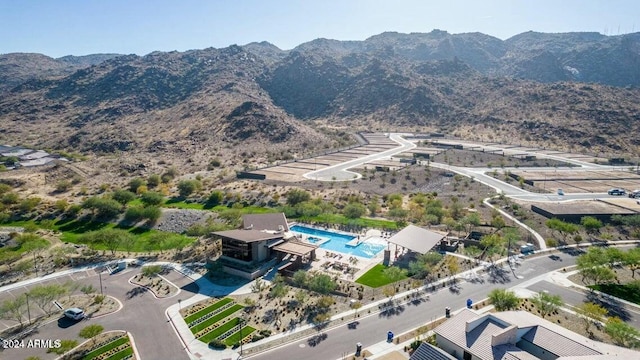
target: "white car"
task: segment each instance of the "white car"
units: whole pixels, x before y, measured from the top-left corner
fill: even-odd
[[[565,194],[563,190],[564,189],[558,189],[557,191],[557,195],[564,196]]]
[[[85,314],[83,310],[79,308],[70,308],[64,311],[64,315],[68,318],[75,320],[80,320],[84,318]]]

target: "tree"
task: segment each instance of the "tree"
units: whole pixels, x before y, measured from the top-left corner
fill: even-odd
[[[34,266],[37,274],[37,266],[38,268],[37,260],[41,252],[50,246],[49,241],[37,235],[30,233],[23,233],[15,238],[16,242],[25,253],[32,254],[34,259]]]
[[[328,294],[335,290],[338,285],[333,281],[329,275],[323,274],[316,274],[308,281],[308,285],[309,289],[315,292],[322,294]]]
[[[563,303],[562,298],[558,295],[552,295],[545,292],[541,292],[531,299],[531,301],[536,307],[543,318],[552,313],[558,310],[558,309]]]
[[[86,339],[91,339],[103,332],[104,328],[102,325],[97,324],[93,324],[83,328],[79,333],[79,336]],[[91,341],[95,345],[96,338]]]
[[[504,289],[494,289],[488,295],[489,299],[494,306],[498,311],[504,311],[511,310],[516,308],[519,302],[518,298],[514,292]]]
[[[280,281],[276,281],[272,286],[269,292],[269,296],[273,299],[280,298],[284,297],[287,294],[288,290],[284,282]]]
[[[148,177],[147,182],[148,187],[153,188],[157,187],[161,182],[161,177],[157,174],[152,174]]]
[[[593,234],[598,232],[603,225],[601,221],[594,217],[590,216],[585,216],[581,218],[581,224],[589,235],[593,236]]]
[[[604,316],[606,316],[608,312],[606,309],[599,305],[591,302],[587,302],[582,304],[575,308],[577,313],[582,316],[583,322],[587,333],[591,334],[590,327],[592,322],[596,321],[601,322]]]
[[[94,196],[89,198],[83,202],[82,207],[88,209],[90,209],[97,218],[110,219],[114,217],[119,214],[122,210],[122,205],[115,200],[107,198],[98,197]]]
[[[22,294],[14,299],[9,299],[4,301],[0,306],[0,318],[8,320],[13,320],[18,321],[21,328],[23,325],[24,313],[26,310],[26,295]]]
[[[190,195],[195,192],[201,190],[202,186],[201,182],[197,180],[184,180],[179,182],[177,188],[178,186],[179,195],[184,198],[188,197]]]
[[[142,194],[140,200],[146,205],[144,206],[156,205],[154,206],[161,205],[164,201],[165,199],[163,194],[153,191],[149,191]]]
[[[140,178],[134,178],[129,181],[129,190],[133,193],[137,193],[139,188],[146,185],[146,181],[144,179]]]
[[[308,201],[310,199],[310,195],[307,191],[299,189],[290,189],[286,194],[287,204],[291,206],[294,206],[302,202]]]
[[[481,220],[478,214],[478,213],[473,212],[475,213],[471,213],[463,218],[461,222],[465,225],[466,233],[470,233],[473,228],[479,226],[481,222]]]
[[[392,283],[394,283],[406,277],[407,275],[407,271],[396,266],[390,266],[383,270],[383,275]]]
[[[343,208],[343,213],[345,217],[352,219],[356,219],[361,217],[366,214],[367,210],[365,206],[362,204],[358,203],[354,203],[352,202],[345,206],[344,210]]]
[[[561,235],[563,239],[563,243],[566,243],[566,239],[568,235],[575,234],[578,230],[578,226],[574,224],[566,222],[556,218],[551,218],[545,223],[547,227],[557,232]]]
[[[582,282],[589,280],[596,284],[600,284],[612,281],[616,278],[616,274],[606,265],[610,265],[610,258],[605,251],[598,247],[590,247],[587,252],[579,256],[576,262],[578,270],[582,276]],[[613,257],[617,258],[618,254]],[[610,255],[614,253],[609,253]]]
[[[50,315],[52,310],[54,306],[53,301],[56,300],[68,292],[68,289],[62,285],[58,284],[51,284],[49,285],[39,285],[34,287],[28,292],[29,298],[34,303],[42,310],[45,314]]]
[[[148,222],[152,224],[156,222],[161,216],[162,212],[160,208],[156,206],[146,206],[142,211],[142,217],[148,220]]]
[[[116,201],[123,205],[124,205],[131,201],[135,199],[136,195],[135,193],[124,189],[120,189],[115,191],[111,194],[111,198]]]
[[[616,317],[612,317],[607,320],[604,330],[614,341],[618,345],[629,348],[635,348],[640,347],[640,340],[637,339],[640,338],[640,331]]]
[[[632,272],[632,278],[636,279],[635,278],[635,273],[640,267],[640,248],[635,247],[631,249],[624,253],[623,260],[623,264],[629,268]]]
[[[219,190],[214,190],[209,196],[207,200],[207,205],[211,207],[213,207],[217,206],[221,204],[224,198],[224,196],[223,192]]]
[[[493,217],[491,222],[491,226],[499,230],[505,227],[506,225],[506,223],[502,215],[498,214],[498,215]]]
[[[327,312],[331,306],[335,303],[335,300],[330,296],[322,296],[317,300],[316,304],[317,308],[322,312]]]
[[[487,235],[483,236],[480,241],[480,245],[484,248],[485,255],[488,257],[491,262],[493,262],[493,258],[496,254],[501,255],[505,247],[505,239],[497,233]]]
[[[426,254],[421,254],[417,256],[416,260],[409,263],[409,272],[412,276],[417,278],[422,279],[426,278],[431,272],[434,266],[438,264],[442,260],[443,256],[439,253],[435,252],[429,252]]]
[[[123,229],[108,228],[86,233],[80,237],[80,241],[86,243],[103,245],[114,255],[116,250],[123,244],[128,242],[133,241],[134,235]]]
[[[293,275],[293,281],[295,285],[299,287],[303,287],[306,285],[307,281],[307,272],[304,270],[297,270]]]

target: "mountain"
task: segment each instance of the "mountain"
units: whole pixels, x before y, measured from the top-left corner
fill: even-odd
[[[638,153],[640,122],[640,33],[617,36],[583,33],[554,34],[524,33],[504,41],[481,33],[452,34],[436,30],[429,33],[404,34],[388,32],[361,41],[313,40],[286,52],[267,42],[183,52],[155,52],[145,56],[112,54],[54,59],[39,54],[9,54],[0,56],[2,83],[0,101],[0,142],[97,154],[124,154],[142,159],[165,157],[176,164],[191,164],[196,169],[204,167],[213,156],[227,159],[235,167],[247,167],[345,144],[344,131],[379,130],[439,131],[470,139],[512,142],[617,155]]]
[[[0,54],[0,94],[7,91],[20,84],[33,79],[58,77],[68,75],[79,69],[95,65],[103,61],[119,56],[118,54],[98,54],[83,56],[67,56],[56,59],[41,54],[27,53],[12,53],[10,54]]]

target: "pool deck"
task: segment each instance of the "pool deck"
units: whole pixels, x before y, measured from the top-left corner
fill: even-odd
[[[332,275],[336,275],[341,279],[349,281],[353,281],[376,265],[383,261],[384,251],[381,251],[371,258],[362,257],[323,248],[316,248],[316,260],[311,263],[311,271],[318,271]],[[387,240],[379,230],[370,230],[359,234],[324,228],[302,223],[296,223],[289,226],[297,225],[320,230],[332,232],[345,235],[355,236],[355,238],[347,243],[348,246],[356,246],[374,238],[376,243]],[[293,230],[291,231],[303,235],[305,242],[307,236],[322,238],[322,236],[302,234]],[[357,270],[354,272],[349,270],[353,268]],[[313,245],[320,245],[317,242]]]

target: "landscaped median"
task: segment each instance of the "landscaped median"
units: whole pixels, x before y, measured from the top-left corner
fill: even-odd
[[[181,313],[194,336],[199,340],[210,345],[215,348],[219,348],[229,346],[236,346],[241,342],[245,343],[252,340],[252,335],[257,329],[247,325],[241,318],[241,316],[244,306],[237,304],[232,298],[224,298],[220,299],[213,299],[213,303],[209,302],[195,304],[189,308],[185,309]]]
[[[113,360],[136,359],[132,343],[128,333],[124,331],[114,331],[102,334],[93,338],[66,354],[64,358],[69,358],[87,360]]]

